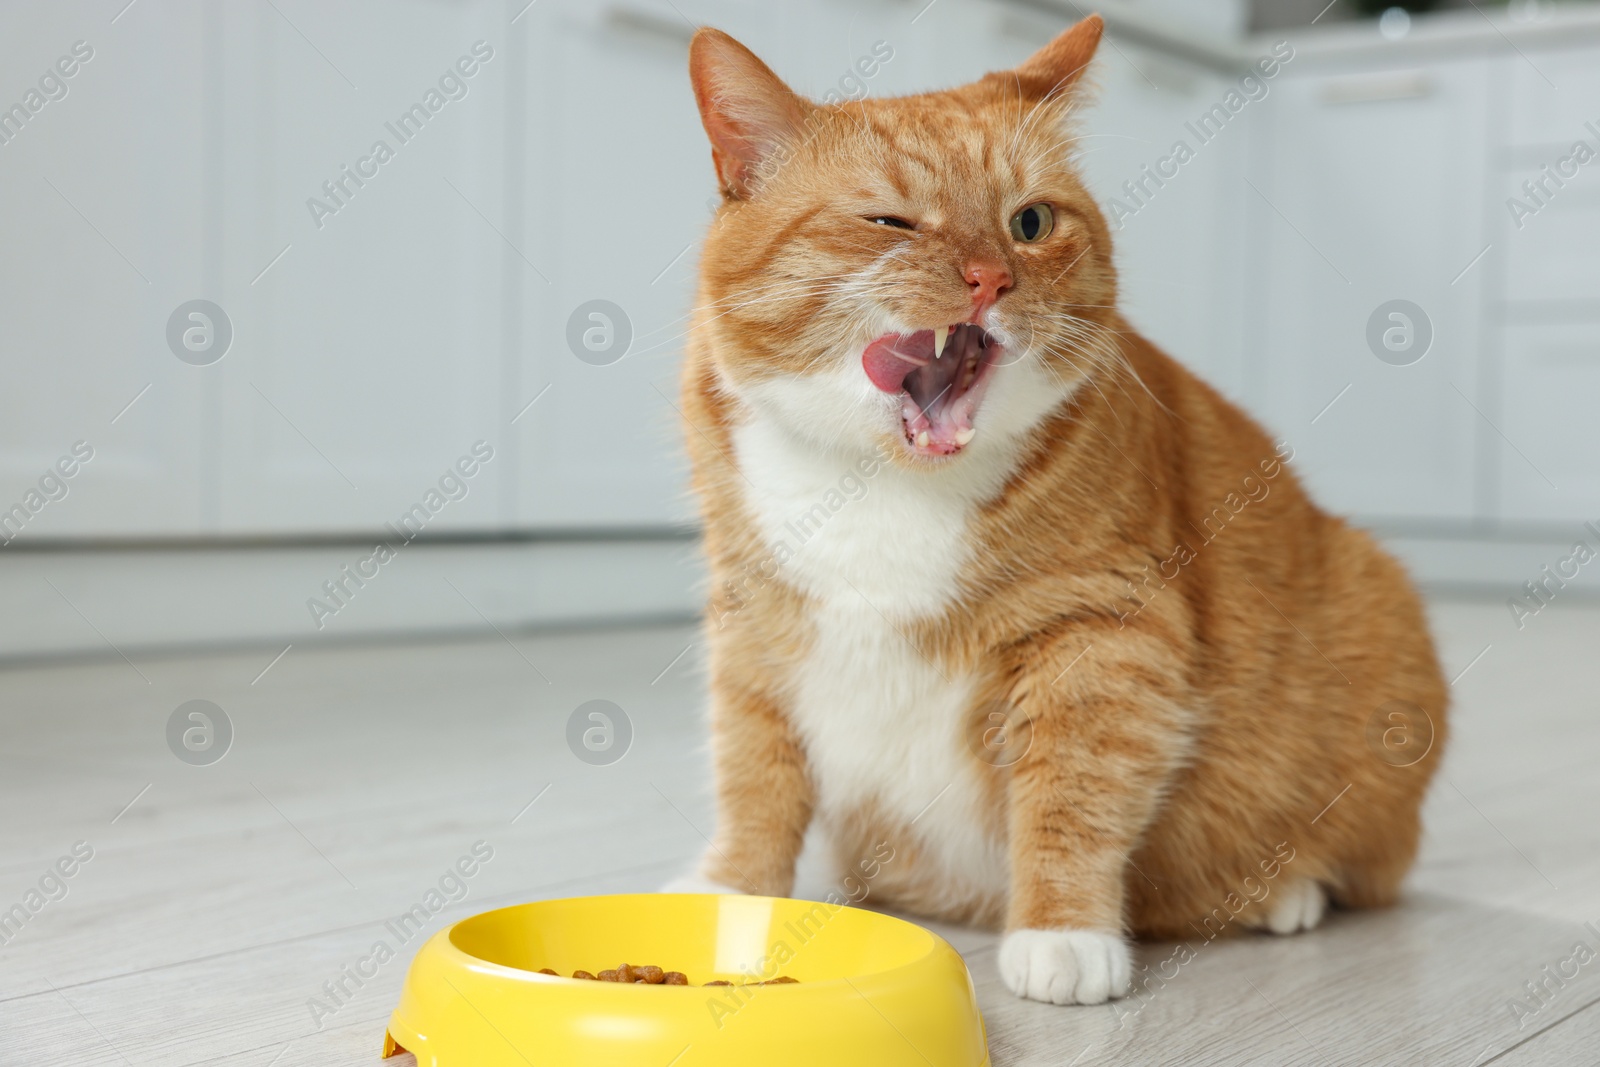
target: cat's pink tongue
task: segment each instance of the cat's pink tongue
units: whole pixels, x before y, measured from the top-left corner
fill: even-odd
[[[863,369],[876,388],[888,393],[900,393],[908,374],[919,367],[927,365],[932,355],[932,331],[920,331],[912,335],[889,334],[879,338],[867,346],[862,357]]]

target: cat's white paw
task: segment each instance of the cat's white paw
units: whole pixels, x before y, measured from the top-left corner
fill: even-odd
[[[693,873],[672,879],[658,890],[663,893],[692,894],[724,894],[743,895],[744,890],[724,885],[704,877],[697,873]]]
[[[1309,879],[1298,879],[1281,886],[1273,897],[1266,902],[1265,927],[1274,934],[1285,935],[1316,928],[1326,911],[1326,897],[1320,885]]]
[[[1132,956],[1126,943],[1118,936],[1091,930],[1047,930],[1023,929],[1007,933],[998,952],[998,965],[1003,982],[1014,994],[1034,1000],[1057,1004],[1099,1004],[1129,992]]]

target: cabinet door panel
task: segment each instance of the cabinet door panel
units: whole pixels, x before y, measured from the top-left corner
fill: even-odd
[[[208,89],[204,21],[195,9],[154,4],[90,26],[57,5],[8,5],[0,14],[0,68],[8,72],[3,107],[19,107],[0,116],[0,250],[0,315],[5,347],[0,395],[0,510],[58,495],[6,533],[21,539],[175,536],[198,532],[200,475],[209,460],[202,443],[201,395],[206,371],[178,360],[166,343],[167,319],[179,303],[205,295],[202,234],[208,208],[204,143]],[[81,439],[94,454],[61,488],[39,481]]]
[[[1531,215],[1515,220],[1503,204],[1513,198],[1523,204],[1532,205],[1521,183],[1539,175],[1530,168],[1516,168],[1505,181],[1500,216],[1507,258],[1507,299],[1515,301],[1582,300],[1600,302],[1600,164],[1597,160],[1584,167]]]
[[[1336,511],[1374,518],[1469,520],[1481,506],[1474,449],[1480,433],[1478,378],[1482,271],[1463,272],[1484,247],[1483,210],[1488,60],[1440,63],[1407,79],[1363,75],[1305,76],[1294,71],[1268,102],[1272,119],[1261,168],[1250,175],[1253,222],[1264,249],[1249,313],[1261,323],[1249,382],[1274,431],[1295,446],[1298,466],[1320,500]],[[1384,306],[1399,299],[1420,307],[1421,313]],[[1432,342],[1419,357],[1424,329]]]
[[[224,418],[217,432],[224,473],[216,486],[215,528],[228,533],[376,531],[415,505],[480,438],[502,455],[511,450],[497,405],[501,384],[506,245],[505,94],[510,63],[502,4],[444,5],[414,1],[399,5],[368,3],[329,8],[289,3],[227,10],[228,130],[222,149],[222,301],[235,319],[235,351],[214,368]],[[500,481],[492,461],[460,498],[437,510],[427,529],[491,528],[502,522]]]
[[[1596,400],[1600,397],[1600,322],[1510,325],[1505,332],[1504,388],[1501,403],[1503,438],[1495,441],[1503,495],[1501,518],[1508,523],[1600,521],[1600,422],[1595,419]]]

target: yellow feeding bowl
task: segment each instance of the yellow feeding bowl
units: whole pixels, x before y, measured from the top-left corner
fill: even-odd
[[[989,1063],[984,1028],[965,963],[947,942],[917,925],[868,911],[801,900],[746,896],[639,894],[553,900],[505,908],[468,918],[433,935],[413,960],[386,1035],[384,1056],[410,1051],[422,1067],[801,1067],[986,1067]],[[539,974],[542,967],[566,974],[617,968],[623,963],[684,972],[692,985],[629,985]],[[780,975],[796,979],[793,984],[755,985]],[[705,986],[720,978],[733,986]]]

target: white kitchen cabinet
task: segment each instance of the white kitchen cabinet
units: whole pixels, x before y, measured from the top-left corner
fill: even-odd
[[[204,446],[203,373],[173,357],[163,340],[168,316],[180,301],[207,295],[202,264],[208,187],[201,131],[205,120],[204,21],[191,10],[158,5],[115,21],[87,23],[55,4],[8,6],[0,39],[0,68],[7,72],[0,108],[25,107],[32,91],[36,112],[22,120],[8,114],[0,149],[0,342],[4,384],[0,388],[0,512],[45,499],[39,480],[80,440],[94,457],[64,482],[66,496],[35,507],[29,518],[6,529],[19,545],[63,538],[189,536],[200,531],[201,481],[214,458]]]
[[[1600,426],[1593,416],[1600,399],[1600,190],[1600,159],[1581,164],[1573,146],[1581,140],[1591,154],[1600,148],[1600,51],[1592,45],[1538,53],[1510,62],[1509,152],[1503,153],[1493,213],[1495,241],[1504,254],[1502,302],[1498,303],[1496,381],[1490,412],[1498,424],[1486,450],[1485,463],[1498,491],[1497,519],[1509,527],[1560,527],[1564,534],[1600,516]],[[1536,184],[1532,195],[1523,184]]]
[[[8,346],[0,408],[0,510],[11,507],[80,438],[96,456],[21,537],[370,536],[408,510],[480,439],[496,456],[427,526],[430,531],[656,530],[689,522],[677,374],[715,182],[685,69],[693,24],[716,24],[744,40],[802,92],[886,95],[958,84],[1019,62],[1077,16],[1041,2],[882,0],[578,0],[210,5],[145,1],[99,24],[28,5],[6,12],[0,53],[18,94],[82,38],[96,54],[0,153],[0,190],[17,209],[0,216],[0,319]],[[1334,510],[1390,524],[1557,523],[1590,516],[1593,491],[1582,464],[1594,389],[1584,337],[1600,315],[1593,285],[1600,228],[1599,161],[1518,230],[1508,224],[1503,199],[1588,131],[1600,62],[1595,46],[1545,35],[1516,54],[1490,34],[1474,52],[1394,52],[1313,42],[1115,232],[1124,309],[1137,328],[1288,438],[1315,493]],[[1090,187],[1107,210],[1237,79],[1200,45],[1162,49],[1115,36],[1102,48],[1077,147]],[[320,226],[306,205],[351,166],[480,39],[495,55]],[[208,367],[180,362],[164,340],[172,310],[197,297],[219,302],[234,329],[228,355]],[[1421,305],[1434,331],[1428,354],[1405,367],[1378,359],[1366,341],[1372,311],[1395,298]],[[579,358],[568,339],[573,313],[596,299],[619,305],[633,336],[621,359]],[[894,55],[863,78],[857,64],[881,43]]]
[[[1500,518],[1508,524],[1524,526],[1552,522],[1568,527],[1600,518],[1600,421],[1595,418],[1596,401],[1600,398],[1600,328],[1593,320],[1544,323],[1513,322],[1506,327],[1504,343],[1504,386],[1499,408],[1504,439],[1496,439],[1502,498]]]
[[[1255,269],[1242,284],[1255,335],[1246,390],[1274,433],[1293,444],[1298,468],[1319,500],[1334,510],[1364,519],[1468,522],[1486,510],[1474,445],[1479,435],[1482,273],[1463,272],[1484,247],[1488,91],[1494,59],[1431,62],[1424,69],[1331,70],[1292,65],[1270,99],[1256,163],[1244,177],[1251,185],[1247,239],[1260,249]],[[1396,299],[1421,307],[1410,350],[1380,358],[1367,336],[1375,311]],[[1402,346],[1407,322],[1383,315],[1380,329]],[[1431,322],[1432,345],[1419,354],[1422,322]],[[1236,291],[1224,281],[1218,296]]]
[[[481,439],[497,455],[426,522],[428,532],[498,525],[504,486],[495,463],[513,448],[498,402],[506,353],[503,333],[509,251],[502,233],[508,208],[506,98],[512,56],[502,9],[493,4],[317,5],[283,2],[225,9],[219,42],[224,54],[223,127],[218,133],[217,298],[235,321],[234,351],[206,372],[215,387],[206,400],[221,412],[215,442],[221,470],[210,529],[227,534],[372,532],[409,510]]]
[[[29,7],[7,12],[7,70],[43,70],[77,38],[87,39],[95,54],[3,153],[0,184],[10,202],[39,206],[0,218],[6,277],[0,296],[12,382],[0,428],[1,493],[16,496],[79,437],[96,448],[65,499],[45,507],[24,535],[93,537],[374,533],[418,501],[477,439],[509,447],[496,407],[500,391],[503,239],[493,229],[505,194],[504,61],[490,62],[406,145],[386,128],[480,40],[498,41],[505,23],[500,4],[302,5],[141,4],[92,27]],[[217,303],[231,326],[231,344],[217,363],[192,366],[170,351],[165,332],[175,307],[198,297]],[[504,489],[490,471],[428,524],[430,530],[494,526]],[[318,225],[306,207],[328,179],[346,181],[348,203]],[[342,176],[382,138],[396,154],[360,187]]]

